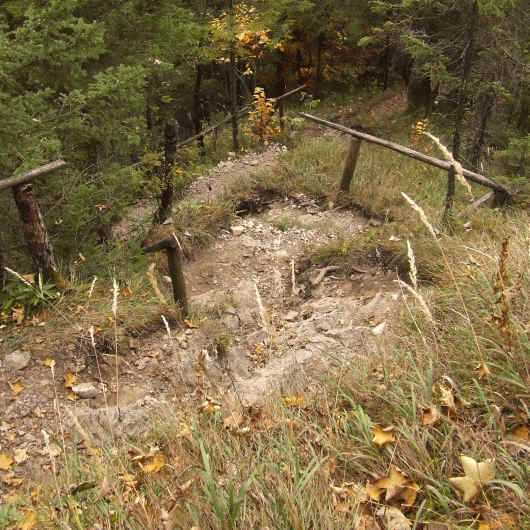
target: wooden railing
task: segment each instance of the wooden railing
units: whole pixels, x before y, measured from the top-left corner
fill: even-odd
[[[346,159],[343,175],[340,186],[340,191],[349,192],[359,155],[361,142],[366,141],[384,147],[443,170],[449,172],[448,185],[448,191],[446,201],[446,209],[444,213],[446,219],[452,206],[454,191],[454,183],[455,167],[451,162],[433,157],[388,140],[382,139],[367,133],[340,125],[306,113],[299,113],[302,117],[326,127],[340,131],[351,136],[352,140]],[[508,197],[516,193],[492,178],[463,168],[463,176],[468,180],[489,188],[493,190],[493,195],[497,204],[504,203]],[[477,200],[467,211],[485,202],[492,196],[491,192]]]

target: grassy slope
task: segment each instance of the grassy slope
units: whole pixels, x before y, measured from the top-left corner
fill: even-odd
[[[528,505],[528,396],[530,348],[528,338],[528,260],[527,217],[523,212],[480,210],[471,215],[472,231],[457,224],[452,234],[443,233],[436,241],[398,192],[405,191],[423,207],[431,223],[438,224],[445,193],[441,173],[380,149],[364,145],[350,202],[390,222],[375,228],[360,241],[348,241],[323,249],[315,249],[308,263],[355,263],[373,259],[376,248],[392,257],[385,264],[407,270],[405,239],[409,238],[414,249],[420,283],[415,295],[426,301],[432,320],[410,294],[393,324],[393,347],[347,370],[338,367],[308,393],[287,402],[274,397],[262,410],[239,410],[225,403],[187,416],[172,410],[154,421],[147,440],[120,441],[97,452],[67,455],[68,464],[53,481],[46,482],[39,496],[19,501],[19,516],[24,507],[38,513],[39,527],[100,528],[372,528],[370,516],[382,506],[400,503],[383,495],[379,502],[361,503],[356,489],[388,474],[392,466],[397,466],[422,488],[412,507],[399,506],[417,528],[438,528],[425,522],[444,522],[451,528],[477,528],[480,522],[492,528],[530,528]],[[342,138],[306,138],[284,158],[281,169],[238,187],[237,194],[243,197],[255,189],[274,189],[285,193],[303,191],[333,202],[346,145]],[[461,454],[480,460],[495,459],[496,479],[483,487],[474,499],[464,503],[448,479],[462,474]],[[151,463],[153,458],[133,459],[157,446],[167,466],[155,473],[143,472],[138,462]],[[374,425],[394,426],[395,441],[380,448],[372,442]],[[95,487],[70,495],[72,484],[95,481]],[[429,411],[421,407],[435,407],[442,415],[431,425]],[[6,509],[0,505],[0,523],[8,520]],[[500,250],[504,239],[510,241],[504,255]],[[392,234],[401,238],[400,242],[387,241]],[[396,127],[408,120],[397,116]],[[220,213],[230,207],[218,205]]]

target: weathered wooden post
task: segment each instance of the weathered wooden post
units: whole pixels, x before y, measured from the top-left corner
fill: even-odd
[[[180,307],[184,316],[189,315],[189,309],[182,259],[182,248],[176,234],[173,233],[171,236],[161,240],[153,245],[147,246],[142,245],[145,253],[151,253],[163,250],[166,252],[169,271],[172,283],[173,295],[175,303]]]
[[[340,193],[347,193],[349,192],[360,152],[361,140],[353,136],[352,135],[350,142],[342,178],[340,185]]]
[[[43,220],[42,214],[35,194],[31,180],[39,176],[63,167],[66,163],[61,159],[32,170],[20,176],[7,179],[0,180],[0,190],[11,187],[14,198],[21,220],[23,234],[37,273],[41,272],[45,279],[50,279],[58,285],[62,284],[63,280],[57,271],[53,248]]]
[[[451,166],[448,171],[447,182],[447,190],[445,202],[445,207],[442,219],[442,223],[448,226],[454,203],[455,189],[455,180],[456,171],[454,166]]]

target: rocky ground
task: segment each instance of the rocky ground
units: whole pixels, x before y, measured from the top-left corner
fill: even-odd
[[[55,366],[37,353],[43,340],[36,334],[35,343],[4,356],[1,361],[0,406],[0,451],[18,455],[17,477],[37,462],[46,466],[50,452],[59,455],[64,444],[70,444],[84,431],[101,438],[112,435],[140,433],[145,430],[147,417],[158,409],[176,405],[180,408],[196,408],[229,398],[249,405],[258,402],[275,390],[293,392],[298,388],[308,388],[315,376],[320,377],[330,363],[341,366],[362,362],[375,351],[384,347],[390,332],[390,313],[400,295],[394,276],[377,269],[361,270],[351,275],[332,268],[308,271],[303,281],[298,279],[299,268],[309,249],[367,229],[370,221],[353,212],[322,207],[303,195],[274,201],[263,213],[243,218],[222,234],[209,248],[196,254],[185,266],[194,314],[184,329],[167,328],[131,340],[129,354],[118,358],[119,385],[116,386],[116,359],[111,350],[92,349],[86,330],[81,330],[53,356]],[[284,147],[273,145],[260,154],[248,154],[240,158],[232,157],[195,182],[191,191],[195,200],[208,201],[236,179],[266,167],[273,168]],[[116,232],[116,237],[130,237],[139,218],[150,214],[150,205],[142,205]],[[75,375],[75,384],[64,386],[67,374]],[[82,339],[86,347],[78,347]]]

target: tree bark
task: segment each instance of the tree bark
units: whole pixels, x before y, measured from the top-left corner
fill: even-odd
[[[41,273],[45,281],[50,280],[57,283],[60,277],[57,271],[53,248],[47,231],[45,226],[40,208],[36,198],[32,183],[15,185],[12,189],[14,198],[21,220],[23,234],[36,271],[37,273]]]
[[[317,53],[316,76],[316,81],[315,94],[319,99],[322,95],[321,91],[322,89],[322,54],[325,40],[325,36],[324,32],[320,32],[318,36],[317,45]]]
[[[464,60],[463,69],[460,87],[458,93],[458,100],[456,112],[453,141],[453,147],[452,152],[455,159],[459,160],[461,145],[462,128],[465,114],[465,105],[467,97],[467,88],[472,66],[474,51],[474,42],[479,13],[477,0],[474,0],[473,7],[468,26],[468,39],[464,56]]]
[[[230,109],[232,117],[231,121],[232,127],[233,150],[237,153],[239,150],[238,127],[237,112],[237,85],[236,70],[235,53],[234,44],[232,41],[230,52],[229,76],[230,96]]]
[[[174,189],[172,171],[173,165],[175,160],[177,140],[177,129],[178,125],[176,120],[170,120],[166,123],[165,132],[165,158],[163,166],[163,176],[164,180],[161,192],[160,204],[156,216],[156,220],[158,224],[162,224],[170,215],[173,203],[174,195]]]
[[[483,97],[483,102],[481,106],[481,113],[479,126],[476,132],[472,150],[472,165],[474,169],[478,171],[484,145],[486,131],[488,122],[491,116],[495,100],[495,94],[493,90],[489,90]]]
[[[195,133],[196,135],[200,133],[202,128],[202,119],[203,117],[201,97],[201,87],[203,75],[203,69],[201,63],[197,64],[195,82],[193,96],[193,110],[192,114]],[[204,136],[200,136],[197,140],[201,157],[205,156],[206,152]]]

